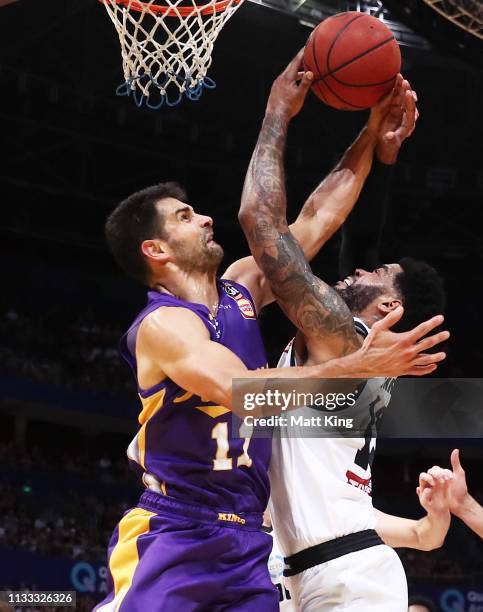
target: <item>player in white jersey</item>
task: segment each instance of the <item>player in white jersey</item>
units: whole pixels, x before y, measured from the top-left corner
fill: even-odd
[[[367,437],[307,437],[310,431],[302,425],[294,425],[294,420],[274,431],[270,469],[271,497],[269,511],[282,549],[287,557],[307,548],[348,534],[376,528],[375,517],[371,499],[371,466],[375,445],[373,429],[380,412],[389,402],[394,379],[372,379],[362,384],[352,415],[360,405],[368,415],[361,428],[367,429]],[[280,367],[294,366],[297,361],[292,340],[279,361]],[[292,412],[290,416],[322,414],[319,409],[304,408]],[[367,333],[364,325],[359,320],[357,325]]]
[[[287,565],[285,582],[298,609],[306,611],[341,610],[407,612],[407,586],[404,571],[399,558],[392,548],[384,545],[377,535],[378,520],[371,499],[371,465],[376,441],[372,433],[363,438],[330,438],[304,437],[304,429],[292,426],[278,429],[274,434],[270,468],[271,496],[269,508],[280,549],[286,558]],[[392,379],[370,379],[361,391],[358,402],[367,407],[368,431],[372,430],[379,413],[389,401]],[[286,367],[297,364],[292,340],[278,363]],[[307,408],[293,411],[292,415],[316,413],[314,409]],[[449,523],[443,523],[441,533],[445,532]],[[416,520],[413,525],[402,525],[403,529],[415,527]],[[364,325],[357,321],[359,330]]]
[[[429,549],[441,544],[449,525],[449,512],[439,504],[437,495],[420,500],[429,513],[420,522],[379,514],[373,509],[370,496],[371,475],[370,470],[375,443],[373,430],[379,406],[383,407],[388,398],[390,383],[383,379],[371,379],[361,388],[358,410],[366,410],[367,425],[364,438],[323,439],[294,437],[274,439],[271,469],[272,500],[271,505],[272,520],[292,578],[294,600],[298,609],[306,611],[343,610],[402,612],[407,611],[407,589],[403,569],[395,552],[385,544]],[[444,307],[441,280],[428,264],[407,259],[369,271],[359,269],[339,283],[336,291],[314,275],[287,226],[283,160],[287,129],[291,118],[299,112],[304,102],[304,90],[298,86],[300,59],[298,55],[272,86],[265,118],[246,178],[240,213],[240,219],[254,257],[268,280],[279,304],[299,330],[284,358],[291,365],[323,362],[335,356],[347,355],[357,349],[370,328],[405,307],[399,328],[404,330],[438,312]],[[402,141],[413,129],[415,118],[415,98],[405,82],[394,99],[398,104],[379,123],[390,126],[384,136],[387,146],[380,149],[385,153],[399,147]],[[379,152],[381,126],[367,126],[364,146]],[[428,338],[419,344],[426,350],[435,345]],[[429,354],[421,366],[432,362]],[[310,79],[312,75],[305,73],[301,79]]]

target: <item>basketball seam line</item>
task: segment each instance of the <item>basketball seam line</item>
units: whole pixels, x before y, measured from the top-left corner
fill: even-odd
[[[325,75],[330,76],[339,84],[343,85],[347,87],[359,88],[372,87],[383,85],[388,83],[395,79],[396,74],[392,76],[386,80],[374,83],[354,84],[345,82],[339,79],[333,75]],[[325,76],[320,78],[314,79],[313,84],[317,83],[321,81],[325,81]]]
[[[312,38],[312,53],[318,73],[320,74],[320,69],[317,56],[315,52],[315,40],[316,36],[314,35]],[[320,90],[320,88],[318,88],[319,92],[322,96],[322,100],[326,103],[328,103],[324,95]],[[314,80],[314,86],[318,80],[318,78],[315,82]]]
[[[367,54],[380,48],[395,39],[393,35],[388,39],[382,41],[373,47],[368,49],[363,52],[340,65],[336,68],[326,73],[319,76],[317,80],[323,79],[327,76],[331,76],[343,68]],[[326,61],[328,62],[329,57]]]
[[[318,73],[320,74],[320,69],[317,56],[315,52],[315,40],[316,36],[314,35],[312,38],[312,53],[315,64],[317,68]]]
[[[316,84],[319,85],[321,80],[324,84],[335,97],[342,102],[348,106],[349,106],[357,110],[366,110],[367,106],[359,106],[347,101],[335,92],[327,82],[325,79],[322,79]],[[320,87],[319,90],[320,92]]]
[[[326,67],[328,72],[330,72],[330,57],[334,47],[337,41],[344,31],[353,23],[357,20],[366,15],[364,14],[358,14],[341,28],[336,35],[329,48],[327,53],[326,60]]]

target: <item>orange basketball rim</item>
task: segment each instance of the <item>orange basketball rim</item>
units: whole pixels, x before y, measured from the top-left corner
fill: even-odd
[[[103,4],[116,4],[123,5],[135,11],[142,12],[146,11],[156,14],[161,14],[168,17],[189,16],[193,14],[199,14],[206,15],[223,12],[228,6],[241,4],[244,0],[223,0],[213,3],[209,3],[202,5],[197,5],[194,2],[192,6],[176,6],[176,8],[166,5],[143,2],[135,0],[97,0]]]

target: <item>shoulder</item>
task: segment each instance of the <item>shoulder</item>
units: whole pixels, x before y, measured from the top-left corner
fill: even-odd
[[[251,298],[250,290],[242,283],[238,281],[234,281],[234,280],[223,277],[220,281],[222,288],[229,296],[233,297],[241,293]]]
[[[247,256],[242,258],[235,261],[228,267],[223,275],[222,279],[233,281],[243,282],[243,279],[251,276],[255,271],[254,263],[258,271],[259,269],[254,260],[252,256]]]
[[[181,306],[161,306],[148,314],[143,320],[139,328],[139,340],[150,344],[153,340],[159,349],[159,342],[167,343],[175,341],[179,341],[188,338],[208,338],[209,334],[205,326],[198,315],[191,310]]]
[[[234,284],[238,284],[246,292],[247,296],[253,303],[257,312],[264,306],[270,303],[274,300],[269,283],[252,256],[248,256],[238,260],[231,264],[223,275],[222,279]]]
[[[258,267],[251,256],[249,256],[236,261],[228,267],[220,280],[222,283],[226,283],[240,287],[248,291],[248,288],[261,273]]]

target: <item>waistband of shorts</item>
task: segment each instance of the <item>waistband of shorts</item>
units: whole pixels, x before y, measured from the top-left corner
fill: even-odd
[[[339,537],[303,550],[284,559],[286,565],[284,572],[284,576],[288,577],[293,576],[315,566],[340,557],[349,553],[384,544],[384,543],[378,535],[375,530],[365,530]]]
[[[228,510],[185,502],[153,491],[145,491],[141,496],[138,505],[143,508],[156,513],[174,515],[181,517],[192,519],[205,523],[214,524],[225,527],[256,530],[260,530],[262,525],[263,519],[262,513],[235,513]]]

